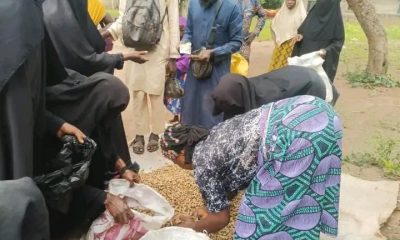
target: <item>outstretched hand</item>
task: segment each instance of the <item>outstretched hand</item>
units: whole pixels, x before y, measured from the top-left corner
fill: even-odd
[[[147,62],[149,60],[147,54],[149,52],[145,51],[132,51],[128,53],[124,53],[123,56],[124,60],[128,60],[141,64]]]

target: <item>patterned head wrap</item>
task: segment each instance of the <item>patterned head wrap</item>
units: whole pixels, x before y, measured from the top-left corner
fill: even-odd
[[[197,143],[207,138],[209,131],[208,129],[200,127],[187,125],[182,125],[178,123],[168,127],[167,128],[161,138],[161,147],[163,152],[173,151],[176,157],[183,149],[185,152],[185,163],[192,163],[192,157],[194,149]]]

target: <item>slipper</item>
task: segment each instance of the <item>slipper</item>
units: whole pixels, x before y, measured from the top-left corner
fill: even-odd
[[[149,137],[149,141],[147,146],[147,150],[150,152],[154,152],[158,150],[159,148],[159,136],[153,133],[151,133]]]
[[[136,154],[143,154],[144,152],[144,144],[145,146],[144,136],[141,135],[137,135],[135,139],[133,140],[132,145],[133,152]]]

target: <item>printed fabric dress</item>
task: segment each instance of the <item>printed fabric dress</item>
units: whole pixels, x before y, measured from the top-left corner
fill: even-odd
[[[310,96],[301,96],[282,100],[253,110],[225,121],[212,128],[208,137],[196,145],[193,156],[194,176],[207,208],[211,212],[218,212],[230,208],[228,196],[238,190],[247,188],[239,210],[234,239],[292,240],[290,239],[318,240],[321,232],[333,235],[337,235],[341,163],[341,122],[334,112],[333,108],[321,99]]]
[[[331,107],[321,99],[310,96],[302,96],[286,99],[264,106],[259,123],[259,129],[262,139],[258,154],[258,171],[248,187],[239,209],[234,239],[254,239],[271,240],[276,239],[283,240],[302,239],[313,240],[319,239],[321,232],[331,235],[337,235],[341,168],[341,142],[342,134],[340,121]]]

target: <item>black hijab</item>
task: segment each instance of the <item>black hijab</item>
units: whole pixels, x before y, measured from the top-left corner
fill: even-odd
[[[311,95],[325,99],[326,92],[324,83],[315,70],[304,67],[296,66],[287,66],[280,69],[248,79],[242,75],[234,74],[228,74],[223,76],[220,82],[212,93],[212,97],[214,101],[214,114],[224,113],[224,119],[226,120],[235,116],[235,115],[242,114],[263,105],[286,98],[302,95]]]
[[[211,95],[214,101],[214,107],[213,114],[217,115],[224,111],[224,120],[228,119],[234,116],[251,110],[252,109],[257,107],[256,100],[256,90],[254,85],[245,77],[241,75],[237,74],[225,74],[221,79],[219,83]]]
[[[65,2],[69,3],[70,7],[76,18],[77,22],[80,26],[83,32],[86,33],[85,36],[97,53],[100,53],[104,52],[105,46],[105,42],[91,19],[89,14],[88,13],[88,7],[87,0],[69,0]]]
[[[46,0],[43,5],[45,24],[52,38],[56,31],[68,40],[73,36],[84,37],[90,44],[97,53],[104,52],[105,46],[105,42],[96,27],[91,20],[87,10],[87,0]],[[71,42],[71,46],[76,43]]]
[[[87,0],[47,0],[43,3],[44,19],[46,28],[53,43],[59,57],[65,67],[73,70],[87,76],[90,76],[97,72],[103,72],[112,73],[120,57],[113,54],[108,54],[104,52],[105,48],[105,42],[96,27],[93,23],[87,11]]]
[[[41,7],[41,1],[28,0],[30,1],[0,0],[0,51],[2,56],[0,58],[0,92],[7,83],[8,81],[36,48],[42,41],[44,36]]]
[[[344,28],[341,11],[340,4],[340,0],[318,0],[308,14],[302,25],[299,27],[298,32],[304,35],[304,39],[310,39],[316,41],[320,40],[320,41],[336,39],[344,39]]]

